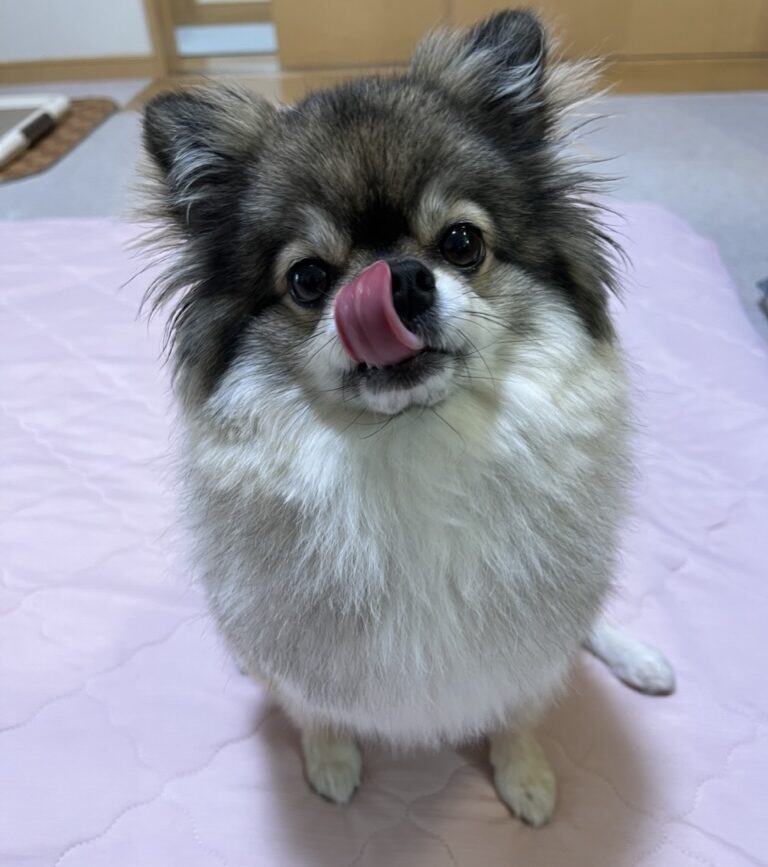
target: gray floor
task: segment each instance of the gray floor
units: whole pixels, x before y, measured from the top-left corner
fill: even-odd
[[[757,306],[756,281],[768,276],[768,92],[754,93],[606,97],[599,107],[606,116],[581,143],[596,156],[614,158],[599,167],[607,174],[619,176],[613,188],[618,199],[656,201],[684,218],[703,235],[715,241],[737,285],[742,302],[756,329],[768,340],[768,319]],[[139,119],[136,113],[122,112],[114,116],[50,171],[40,176],[0,186],[0,220],[48,217],[119,216],[127,212],[139,140]],[[111,89],[105,82],[99,91],[92,82],[88,87],[90,93],[106,93],[124,103],[133,94],[123,81]]]
[[[687,220],[702,235],[714,241],[734,279],[748,315],[758,331],[768,340],[768,318],[758,307],[756,281],[768,277],[768,92],[748,93],[613,97],[604,100],[601,107],[610,115],[583,142],[600,156],[615,158],[600,166],[606,173],[619,176],[615,186],[616,195],[622,199],[656,201]]]
[[[46,172],[36,176],[0,185],[0,219],[29,219],[40,218],[122,216],[126,211],[131,195],[130,185],[139,149],[139,132],[138,115],[134,112],[120,111],[109,118],[68,155]],[[97,96],[111,98],[122,108],[151,82],[147,79],[122,79],[115,80],[4,86],[0,88],[0,95],[61,93],[72,98]]]

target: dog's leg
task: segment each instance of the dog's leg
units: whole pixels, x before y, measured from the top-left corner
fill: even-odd
[[[651,695],[668,695],[675,691],[675,677],[671,665],[659,651],[627,634],[601,619],[597,621],[584,645],[586,649],[605,664],[615,676],[629,686],[643,693]]]
[[[490,760],[494,770],[494,781],[500,797],[521,820],[535,827],[543,826],[552,817],[556,799],[556,782],[553,772],[541,747],[530,730],[504,729],[490,736]]]
[[[325,726],[312,725],[302,728],[301,739],[306,774],[311,787],[321,796],[337,804],[348,804],[360,782],[362,767],[362,756],[356,744],[349,736],[338,733]]]

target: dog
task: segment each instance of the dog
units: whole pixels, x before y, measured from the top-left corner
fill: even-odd
[[[629,400],[622,354],[609,313],[609,297],[616,289],[615,250],[592,197],[597,180],[568,153],[568,113],[593,88],[592,66],[554,61],[551,39],[535,15],[518,10],[499,13],[468,30],[437,30],[418,46],[406,73],[349,82],[281,108],[235,86],[165,93],[146,105],[143,135],[151,167],[151,217],[161,227],[154,241],[175,256],[148,294],[150,306],[170,304],[169,335],[183,435],[180,455],[186,518],[212,613],[243,669],[266,684],[300,730],[307,779],[317,793],[339,804],[348,802],[362,778],[361,738],[414,748],[488,737],[497,793],[518,817],[536,827],[551,818],[556,800],[556,781],[534,733],[535,723],[564,689],[581,645],[590,650],[628,684],[648,693],[669,693],[675,678],[664,656],[605,622],[600,614],[611,590],[631,468]]]

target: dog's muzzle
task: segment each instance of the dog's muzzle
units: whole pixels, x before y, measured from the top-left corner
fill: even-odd
[[[396,364],[415,355],[424,348],[424,341],[413,329],[416,319],[433,305],[436,292],[433,274],[425,265],[415,260],[403,260],[390,263],[380,259],[362,271],[358,276],[339,291],[335,300],[334,314],[338,335],[347,354],[357,363],[365,363],[372,367],[383,367]]]

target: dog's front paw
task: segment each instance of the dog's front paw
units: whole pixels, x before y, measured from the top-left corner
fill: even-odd
[[[311,786],[317,794],[336,804],[348,804],[360,782],[362,769],[362,756],[355,742],[350,737],[335,734],[325,728],[303,730],[302,735],[302,743],[306,775]]]
[[[629,658],[616,664],[613,669],[618,678],[627,685],[647,695],[669,695],[675,691],[675,677],[673,669],[663,654],[647,645],[638,642],[637,652]]]
[[[663,654],[649,645],[629,635],[618,628],[601,620],[595,624],[592,632],[585,643],[587,649],[606,664],[616,677],[629,686],[645,694],[652,695],[669,695],[675,691],[675,676],[672,667]]]
[[[494,781],[500,797],[521,820],[534,827],[539,827],[547,823],[552,817],[556,801],[556,782],[554,774],[541,748],[533,736],[527,733],[502,732],[491,738],[491,762],[494,768]]]
[[[556,801],[556,783],[554,774],[547,764],[522,768],[510,765],[497,769],[494,776],[495,784],[500,797],[521,820],[534,827],[539,827],[547,823],[553,815]]]

